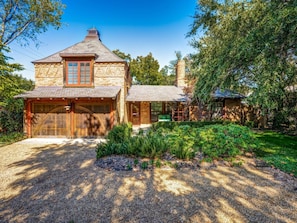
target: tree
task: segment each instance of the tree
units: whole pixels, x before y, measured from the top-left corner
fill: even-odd
[[[0,33],[0,44],[7,45],[17,39],[26,43],[30,41],[37,42],[37,34],[47,31],[48,26],[52,26],[55,28],[59,28],[61,25],[61,19],[64,7],[66,7],[58,0],[2,0],[0,3],[0,22],[1,26]]]
[[[193,71],[197,77],[195,94],[201,100],[205,102],[209,101],[211,93],[218,87],[223,89],[227,89],[252,93],[249,99],[252,104],[259,107],[264,111],[269,111],[274,113],[275,117],[285,109],[288,97],[287,87],[297,82],[296,55],[296,51],[297,41],[296,37],[297,25],[297,0],[262,1],[264,0],[243,0],[237,1],[227,0],[223,1],[215,0],[200,0],[194,16],[194,21],[188,36],[193,38],[192,46],[197,49],[197,54],[193,56]],[[197,37],[203,32],[202,38]]]
[[[58,29],[61,25],[61,18],[64,5],[58,0],[1,0],[0,5],[0,76],[0,130],[5,132],[18,131],[22,130],[22,121],[23,103],[21,99],[14,99],[13,97],[17,94],[33,88],[33,82],[25,79],[18,75],[13,74],[23,69],[21,65],[16,63],[9,63],[10,58],[5,55],[9,52],[9,44],[16,40],[25,45],[32,41],[37,45],[37,34],[47,31],[48,26],[52,26]]]
[[[24,91],[31,90],[33,89],[33,81],[29,80],[17,75],[7,73],[0,76],[0,109],[0,124],[0,130],[7,133],[17,131],[21,131],[23,123],[23,103],[22,99],[15,99],[14,96]]]
[[[130,71],[135,84],[146,85],[159,85],[161,84],[163,80],[163,76],[162,75],[159,71],[159,61],[155,60],[151,53],[149,53],[146,57],[140,56],[139,55],[136,59],[132,59],[130,63]]]
[[[118,49],[111,51],[116,54],[118,56],[123,59],[127,62],[129,63],[131,60],[132,59],[130,54],[126,54],[122,52]]]

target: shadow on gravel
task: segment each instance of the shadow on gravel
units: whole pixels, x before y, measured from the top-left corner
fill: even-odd
[[[272,175],[248,165],[236,168],[224,167],[209,169],[194,170],[155,169],[148,171],[109,171],[95,166],[95,144],[80,142],[73,142],[72,144],[35,146],[28,150],[29,156],[16,162],[11,162],[0,175],[4,175],[10,171],[14,174],[13,179],[0,193],[0,222],[154,222],[297,222],[297,192],[274,179]],[[13,146],[4,148],[14,150]]]

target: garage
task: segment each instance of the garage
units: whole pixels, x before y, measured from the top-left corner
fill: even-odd
[[[69,129],[69,120],[67,123],[67,114],[63,104],[42,104],[36,103],[38,104],[33,104],[32,113],[33,113],[32,118],[32,136],[35,137],[42,137],[46,136],[63,137],[67,136],[70,134]]]
[[[104,136],[111,128],[113,124],[111,118],[112,112],[111,114],[112,102],[83,103],[75,102],[77,103],[72,102],[70,106],[60,103],[53,104],[53,102],[49,103],[32,103],[32,113],[31,117],[32,129],[32,136],[35,137],[79,137],[93,137]]]

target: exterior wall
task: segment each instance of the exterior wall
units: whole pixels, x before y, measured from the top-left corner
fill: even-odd
[[[140,107],[140,117],[141,119],[140,123],[143,124],[149,124],[151,123],[150,116],[150,103],[148,102],[141,102]]]
[[[127,122],[127,110],[125,104],[125,100],[127,93],[127,89],[130,85],[129,80],[128,66],[124,63],[94,63],[94,86],[120,86],[121,90],[120,94],[117,99],[119,103],[118,112],[118,122]],[[63,63],[52,63],[48,64],[35,64],[35,83],[36,87],[45,86],[64,86],[64,74]]]
[[[48,64],[35,64],[35,85],[36,87],[45,86],[62,86],[64,85],[63,70],[63,64],[61,63],[52,63]]]
[[[224,101],[222,101],[223,105],[222,110],[220,113],[220,117],[215,118],[219,118],[236,122],[242,122],[242,118],[243,108],[241,104],[241,99],[224,99]],[[212,111],[211,108],[206,107],[208,106],[203,106],[199,107],[194,105],[195,106],[190,106],[189,110],[190,120],[192,121],[211,120],[214,118],[213,115],[214,111]]]
[[[241,120],[242,109],[241,104],[241,100],[239,99],[225,99],[224,108],[224,119],[228,119],[227,120],[240,122]]]
[[[125,99],[127,94],[127,88],[129,85],[128,70],[128,66],[124,63],[95,63],[94,66],[94,85],[97,86],[119,86],[121,87],[121,91],[118,99],[119,101],[119,113],[118,111],[119,117],[119,122],[127,122],[128,120],[127,115],[127,111],[125,103]]]

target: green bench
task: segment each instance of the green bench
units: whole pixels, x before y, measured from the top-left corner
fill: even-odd
[[[168,114],[161,114],[163,115],[158,115],[158,122],[166,122],[171,121],[171,116]]]

